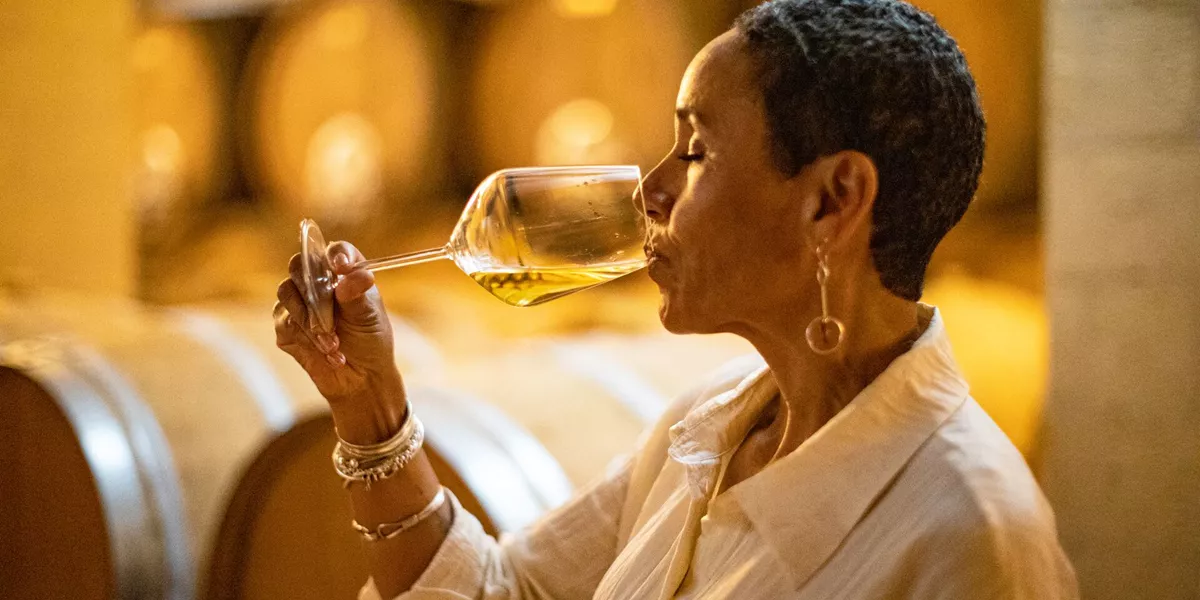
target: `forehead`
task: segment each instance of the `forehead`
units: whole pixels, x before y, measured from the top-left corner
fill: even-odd
[[[731,30],[713,40],[697,54],[684,75],[677,100],[677,105],[682,117],[695,112],[705,128],[743,127],[745,119],[758,117],[761,104],[761,95],[755,83],[756,67],[740,35]]]

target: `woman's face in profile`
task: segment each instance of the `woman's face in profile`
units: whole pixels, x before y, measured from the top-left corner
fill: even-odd
[[[775,167],[755,64],[738,33],[730,31],[714,40],[694,58],[683,79],[677,102],[675,147],[644,179],[642,193],[650,223],[650,276],[661,288],[660,317],[668,330],[678,333],[748,332],[786,313],[802,318],[806,296],[814,290],[815,261],[806,240],[805,210],[816,211],[818,188],[804,170],[796,177],[787,177]]]

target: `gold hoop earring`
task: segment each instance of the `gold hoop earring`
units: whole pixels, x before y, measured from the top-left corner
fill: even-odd
[[[816,255],[818,260],[817,279],[820,288],[822,315],[814,319],[807,327],[805,333],[806,339],[811,350],[815,353],[823,356],[832,354],[840,348],[846,336],[846,328],[843,322],[829,314],[828,293],[828,279],[830,275],[830,269],[824,243],[816,248]]]

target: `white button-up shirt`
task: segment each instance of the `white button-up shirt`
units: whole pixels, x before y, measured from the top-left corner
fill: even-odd
[[[720,471],[779,388],[759,358],[733,369],[677,402],[626,462],[526,531],[494,539],[484,533],[478,521],[454,501],[455,521],[444,544],[415,586],[397,599],[574,599],[633,600],[671,598],[708,599],[1000,599],[1051,600],[1079,598],[1074,574],[1058,542],[1053,514],[1018,450],[972,398],[953,358],[940,316],[932,307],[921,307],[929,325],[914,347],[896,360],[836,416],[796,450],[714,497]],[[369,581],[359,600],[380,599]]]

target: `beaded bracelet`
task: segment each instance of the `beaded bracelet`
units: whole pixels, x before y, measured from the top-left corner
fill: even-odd
[[[372,483],[390,477],[405,467],[415,456],[423,446],[424,436],[424,428],[421,422],[413,413],[409,404],[406,419],[400,430],[392,437],[377,444],[365,445],[357,445],[339,439],[333,450],[332,459],[335,469],[344,481],[344,486],[348,487],[355,482],[363,482],[369,490]]]

